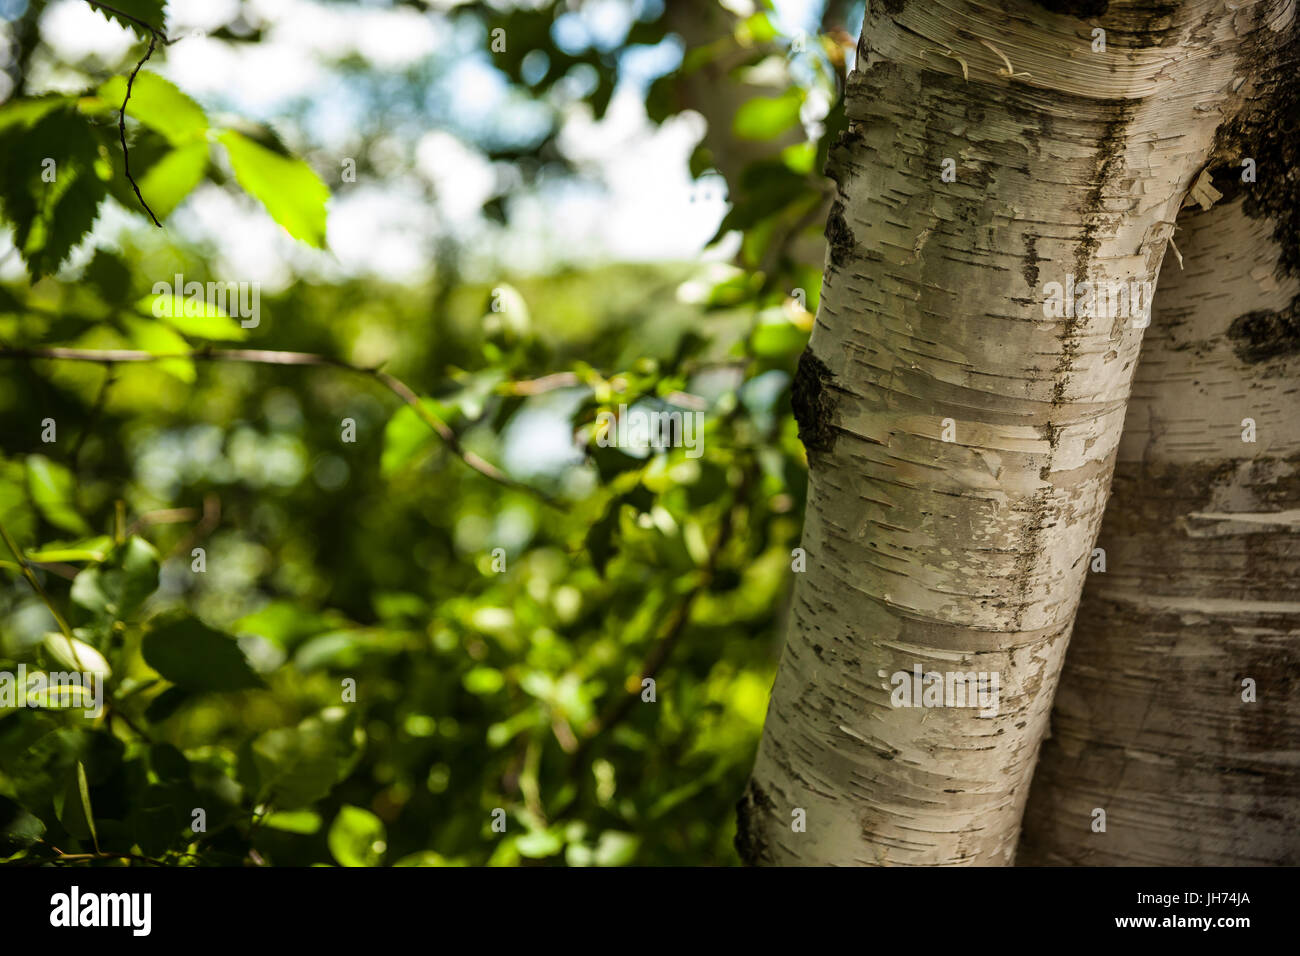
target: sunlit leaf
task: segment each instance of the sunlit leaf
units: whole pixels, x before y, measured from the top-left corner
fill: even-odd
[[[160,321],[126,318],[124,325],[135,348],[157,355],[172,355],[191,352],[190,344],[174,329]],[[158,362],[157,367],[187,384],[196,381],[196,371],[192,360],[185,358],[170,358]]]
[[[173,84],[156,73],[143,69],[131,84],[131,96],[127,106],[127,116],[155,130],[176,146],[185,146],[203,142],[208,129],[208,120],[202,108]],[[101,99],[116,108],[124,101],[128,79],[119,74],[102,85],[98,92]]]
[[[288,231],[291,236],[317,248],[323,248],[326,234],[326,203],[329,197],[329,190],[312,169],[302,160],[282,157],[233,130],[227,130],[218,137],[226,148],[238,182],[248,193],[261,202],[273,219]]]
[[[340,809],[328,832],[328,844],[331,852],[340,865],[347,867],[371,867],[379,865],[386,849],[385,828],[382,821],[371,812],[361,808],[345,804]]]
[[[244,328],[219,305],[202,298],[186,296],[182,297],[170,293],[144,296],[135,304],[139,311],[171,326],[185,335],[218,341],[240,341],[248,337],[248,330]],[[189,351],[188,345],[180,351]]]
[[[201,181],[207,168],[210,147],[204,142],[198,142],[174,149],[150,167],[138,182],[142,194],[155,214],[161,219],[167,218]]]
[[[69,671],[93,674],[103,680],[111,676],[111,669],[108,662],[100,652],[84,642],[56,632],[46,633],[42,643],[45,649],[56,662]]]

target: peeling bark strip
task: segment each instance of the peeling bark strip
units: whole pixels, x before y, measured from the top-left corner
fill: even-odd
[[[1300,693],[1300,416],[1296,415],[1300,358],[1293,349],[1259,358],[1242,354],[1233,310],[1250,309],[1253,316],[1292,314],[1300,281],[1275,269],[1281,254],[1270,220],[1247,218],[1240,202],[1195,214],[1179,228],[1186,269],[1163,280],[1134,386],[1111,499],[1098,543],[1107,553],[1107,572],[1089,578],[1052,717],[1053,736],[1044,746],[1027,812],[1021,861],[1029,864],[1128,865],[1209,865],[1300,864]],[[1106,833],[1089,831],[1095,808],[1107,811]],[[1242,442],[1242,419],[1256,419],[1257,442]],[[1245,678],[1255,681],[1256,703],[1243,701]]]
[[[809,569],[797,578],[790,626],[752,779],[740,850],[753,863],[916,864],[1010,863],[1028,786],[1108,487],[1141,334],[1126,318],[1081,313],[1047,319],[1038,282],[1154,282],[1179,205],[1209,156],[1218,124],[1233,111],[1238,19],[1218,0],[1163,3],[1110,2],[1107,53],[1092,54],[1088,24],[1025,1],[871,4],[846,100],[850,129],[828,164],[839,190],[821,304],[810,347],[835,380],[834,446],[812,459],[804,541]],[[921,669],[997,673],[1002,699],[994,717],[963,709],[892,708],[885,674]],[[806,809],[806,833],[791,829],[791,812]],[[946,157],[956,162],[956,182],[939,179]]]

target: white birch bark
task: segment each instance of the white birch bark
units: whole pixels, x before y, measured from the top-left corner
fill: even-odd
[[[1262,3],[1243,13],[1214,0],[1150,4],[1115,2],[1094,22],[1021,1],[925,3],[871,2],[847,101],[851,130],[832,156],[840,195],[826,226],[829,246],[821,309],[796,385],[795,408],[811,463],[805,538],[808,571],[797,579],[789,631],[753,776],[739,808],[737,847],[749,863],[914,864],[1005,864],[1012,861],[1029,782],[1108,488],[1141,333],[1127,317],[1043,314],[1046,282],[1155,282],[1179,206],[1211,152],[1217,126],[1234,111],[1240,38],[1289,13],[1290,4]],[[998,714],[982,718],[974,708],[894,708],[889,677],[919,665],[926,671],[997,673],[1001,687]],[[1107,28],[1107,53],[1090,50],[1094,25]],[[955,159],[956,183],[939,178],[944,158]]]
[[[1028,807],[1020,860],[1030,864],[1146,865],[1300,864],[1300,434],[1300,249],[1294,226],[1300,219],[1299,144],[1288,130],[1300,116],[1295,24],[1271,52],[1278,83],[1261,95],[1256,119],[1232,133],[1222,158],[1231,194],[1208,211],[1185,212],[1177,235],[1185,269],[1166,266],[1133,389],[1110,502],[1097,545],[1106,550],[1106,573],[1089,576]],[[1242,158],[1254,160],[1256,183],[1240,182]],[[1098,809],[1105,812],[1105,832],[1094,827]]]

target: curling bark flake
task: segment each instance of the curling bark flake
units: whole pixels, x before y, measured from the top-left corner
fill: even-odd
[[[1110,499],[1098,543],[1107,553],[1107,573],[1089,576],[1028,806],[1019,861],[1029,864],[1122,865],[1243,865],[1300,864],[1300,697],[1294,684],[1300,674],[1300,258],[1300,145],[1291,131],[1300,113],[1300,34],[1294,21],[1284,35],[1263,36],[1256,71],[1275,80],[1251,95],[1253,117],[1224,131],[1218,186],[1225,197],[1209,211],[1188,210],[1178,222],[1184,269],[1166,268],[1135,380]],[[1097,807],[1106,810],[1106,832],[1093,832],[1089,824]],[[1254,161],[1258,182],[1241,183],[1243,158]],[[1245,418],[1255,422],[1254,442],[1243,441]]]
[[[1246,15],[1214,0],[1109,4],[1102,19],[1085,21],[1023,0],[925,2],[871,2],[846,98],[850,129],[831,154],[838,195],[827,225],[828,253],[821,305],[793,404],[809,449],[810,485],[804,537],[809,569],[796,582],[790,626],[751,783],[739,806],[737,847],[748,863],[915,864],[1011,863],[1029,783],[1106,497],[1142,332],[1128,316],[1081,314],[1047,319],[1042,303],[1047,282],[1155,282],[1181,202],[1211,153],[1217,127],[1235,108],[1238,39],[1285,6],[1263,3]],[[891,677],[918,665],[926,672],[996,672],[1001,689],[996,716],[966,707],[893,707]],[[1107,53],[1091,52],[1092,27],[1107,29]],[[956,160],[956,182],[939,177],[944,158]],[[797,809],[806,810],[806,832],[790,825]]]

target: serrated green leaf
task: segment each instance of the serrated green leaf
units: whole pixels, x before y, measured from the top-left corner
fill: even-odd
[[[0,209],[14,227],[14,243],[22,255],[33,279],[53,273],[92,227],[108,188],[100,175],[100,136],[85,117],[68,107],[60,109],[42,107],[0,130]],[[27,122],[38,112],[45,112],[38,120]]]
[[[148,37],[150,31],[136,21],[140,21],[157,30],[162,31],[165,25],[164,9],[166,0],[115,0],[110,6],[115,9],[110,11],[102,4],[89,0],[90,6],[98,10],[109,19],[131,30],[141,37]],[[116,11],[130,15],[124,17]]]
[[[176,146],[181,147],[203,144],[209,127],[206,114],[196,102],[169,81],[150,71],[140,71],[131,85],[131,97],[127,104],[127,117],[150,127]],[[127,78],[119,75],[107,81],[98,90],[99,98],[119,109],[126,96]]]
[[[218,138],[226,148],[237,180],[248,193],[261,202],[273,219],[288,231],[290,235],[317,248],[324,248],[326,232],[326,203],[329,198],[329,189],[303,160],[282,157],[233,130],[226,130]]]

